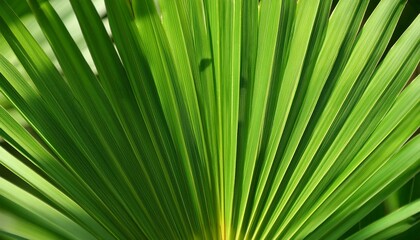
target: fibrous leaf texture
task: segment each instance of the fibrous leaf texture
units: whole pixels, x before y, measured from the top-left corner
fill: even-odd
[[[0,112],[0,136],[8,146],[0,149],[0,238],[9,239],[342,239],[388,239],[419,227],[419,205],[415,177],[420,171],[420,137],[414,134],[420,125],[420,78],[413,75],[420,61],[420,16],[416,17],[395,42],[390,42],[406,4],[404,0],[382,0],[368,13],[369,1],[361,0],[262,0],[143,0],[65,1],[27,0],[27,6],[31,13],[17,15],[7,0],[0,0],[0,90],[2,94]],[[384,202],[391,208],[367,223],[361,221]],[[409,194],[408,201],[400,200]]]

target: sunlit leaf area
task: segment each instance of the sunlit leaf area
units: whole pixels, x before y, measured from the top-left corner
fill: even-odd
[[[420,66],[420,2],[411,0],[88,0],[0,0],[0,239],[73,239],[77,240],[94,239],[208,239],[212,240],[307,239],[315,240],[334,239],[389,239],[420,240]]]

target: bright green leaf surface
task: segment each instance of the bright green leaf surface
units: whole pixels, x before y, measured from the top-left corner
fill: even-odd
[[[420,136],[413,135],[420,127],[420,77],[414,75],[420,60],[420,17],[413,19],[407,29],[399,28],[406,0],[365,1],[361,0],[320,1],[316,0],[249,1],[241,0],[141,0],[67,1],[28,0],[24,8],[10,7],[8,0],[0,0],[0,136],[5,147],[0,147],[0,239],[342,239],[385,239],[398,236],[418,226],[419,199],[399,200],[399,194],[412,197],[414,191],[402,186],[420,172]],[[397,211],[376,216],[375,222],[362,226],[362,220],[385,201]]]

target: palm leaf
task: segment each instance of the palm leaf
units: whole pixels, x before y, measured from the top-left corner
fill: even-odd
[[[7,0],[0,0],[0,70],[0,90],[5,96],[0,109],[0,136],[20,154],[16,155],[0,147],[0,164],[24,182],[5,176],[0,177],[0,234],[3,239],[39,238],[52,239],[332,239],[348,237],[352,239],[387,238],[399,235],[418,225],[418,200],[410,199],[408,206],[393,205],[396,211],[361,229],[355,228],[373,210],[420,172],[420,137],[412,135],[420,125],[420,76],[408,83],[420,60],[420,16],[416,17],[391,48],[389,44],[407,1],[382,0],[367,18],[368,1],[356,0],[327,1],[295,0],[272,1],[142,0],[69,1],[67,8],[46,0],[27,0],[33,15],[16,14]],[[40,30],[32,29],[35,17]]]

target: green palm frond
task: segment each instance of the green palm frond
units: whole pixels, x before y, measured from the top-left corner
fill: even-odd
[[[420,136],[414,134],[420,125],[420,76],[408,83],[420,62],[420,16],[416,17],[391,48],[389,44],[406,3],[402,0],[382,0],[369,16],[367,12],[369,0],[341,0],[336,4],[331,0],[233,1],[215,0],[116,0],[92,1],[70,0],[67,7],[57,1],[27,0],[33,16],[18,16],[6,0],[0,0],[0,49],[6,49],[0,53],[0,90],[8,101],[0,99],[0,135],[17,153],[0,147],[0,162],[13,176],[0,176],[0,239],[206,239],[384,239],[398,236],[419,226],[419,201],[411,188],[409,201],[398,202],[398,191],[420,172]],[[356,226],[384,201],[399,209],[360,229]],[[34,16],[43,34],[31,27]]]

